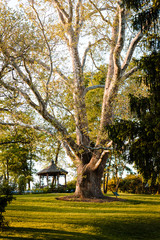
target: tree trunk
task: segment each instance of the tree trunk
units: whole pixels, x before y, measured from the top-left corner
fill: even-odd
[[[160,184],[158,182],[157,187],[157,194],[160,194]]]
[[[104,177],[103,190],[105,194],[107,193],[108,189],[108,184],[110,172],[111,161],[111,157],[110,156],[109,162],[109,166],[107,168],[107,178],[105,173]]]
[[[116,186],[115,191],[118,192],[118,189],[120,181],[119,178],[116,178]]]
[[[6,168],[7,166],[6,174],[7,180],[9,183],[9,160],[7,158],[7,163],[6,166],[7,164]]]
[[[103,173],[103,172],[102,168],[94,171],[90,170],[87,171],[87,173],[83,174],[83,170],[85,166],[80,165],[78,168],[77,172],[78,174],[76,186],[75,195],[76,197],[85,198],[103,198],[103,195],[101,189],[101,181]]]

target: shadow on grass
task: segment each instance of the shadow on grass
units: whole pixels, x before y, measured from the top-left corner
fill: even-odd
[[[4,239],[9,240],[51,240],[107,240],[106,236],[105,238],[85,233],[73,232],[69,232],[61,230],[41,229],[29,228],[25,228],[13,227],[15,228],[10,228],[8,233],[7,235],[7,230],[5,236],[0,236],[0,240]],[[20,236],[15,236],[15,235],[19,235]],[[28,237],[24,237],[27,236],[28,234]]]
[[[132,199],[134,200],[129,199],[128,198],[127,203],[132,204],[136,204],[134,205],[139,204],[152,205],[152,206],[155,205],[159,205],[160,207],[160,197],[159,199],[153,200],[138,200]]]
[[[141,217],[137,219],[125,219],[124,221],[122,217],[121,221],[115,219],[110,221],[108,224],[106,221],[106,223],[102,225],[98,224],[95,225],[101,227],[101,230],[102,236],[105,236],[112,240],[141,240],[139,239],[148,240],[160,240],[160,229],[159,225],[160,221],[160,218],[156,219],[149,219],[149,220],[142,217]]]
[[[48,229],[40,228],[42,229],[32,228],[26,228],[14,227],[9,229],[8,234],[4,232],[0,239],[1,240],[143,240],[141,239],[148,240],[160,240],[160,230],[159,225],[160,219],[151,219],[147,221],[143,219],[140,219],[135,222],[134,220],[130,221],[123,220],[119,221],[115,219],[111,221],[107,221],[100,219],[97,222],[91,223],[92,226],[97,228],[98,230],[97,234],[84,233],[78,232],[72,232],[61,230]]]

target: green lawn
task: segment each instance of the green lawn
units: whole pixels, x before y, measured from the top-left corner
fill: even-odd
[[[16,199],[7,208],[5,215],[6,220],[8,220],[10,224],[10,228],[5,232],[0,232],[0,240],[30,240],[41,239],[52,240],[56,239],[63,240],[135,240],[141,239],[148,240],[160,240],[160,196],[120,194],[120,197],[129,201],[123,202],[96,203],[80,202],[72,202],[57,200],[55,198],[66,194],[32,194],[30,195],[26,195],[16,196]]]

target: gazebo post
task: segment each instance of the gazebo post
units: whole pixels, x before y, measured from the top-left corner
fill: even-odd
[[[55,180],[53,175],[52,177],[52,182],[51,185],[53,189],[54,182]]]
[[[41,175],[39,175],[40,183],[40,189],[41,187]]]
[[[65,179],[65,191],[67,187],[66,177],[66,174],[64,175]]]
[[[59,188],[59,173],[57,176],[57,184]]]
[[[57,176],[55,176],[55,187],[57,184]]]
[[[47,175],[47,188],[48,186],[48,173]]]

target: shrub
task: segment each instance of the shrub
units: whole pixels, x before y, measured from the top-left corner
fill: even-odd
[[[144,193],[144,188],[143,184],[142,177],[138,175],[139,176],[135,175],[129,175],[127,176],[123,179],[121,179],[119,186],[120,191],[124,192],[133,193],[139,194]]]
[[[5,220],[3,214],[5,211],[5,209],[8,203],[10,203],[12,201],[13,197],[12,193],[13,189],[7,182],[2,183],[4,184],[0,184],[0,229],[2,230],[8,226],[8,224]]]

